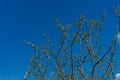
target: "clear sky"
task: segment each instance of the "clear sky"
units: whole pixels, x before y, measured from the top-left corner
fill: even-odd
[[[112,36],[114,29],[114,27],[118,25],[117,18],[114,14],[112,8],[118,4],[120,4],[119,0],[0,0],[0,80],[23,80],[23,78],[24,74],[27,69],[28,62],[29,58],[33,53],[32,48],[25,43],[24,40],[28,40],[33,42],[38,44],[41,39],[41,34],[44,33],[48,34],[48,36],[52,38],[53,42],[55,39],[55,33],[56,33],[58,29],[55,23],[55,19],[57,18],[64,24],[72,23],[72,22],[78,18],[82,12],[86,17],[88,19],[97,19],[99,20],[102,16],[105,9],[107,13],[107,14],[104,31],[102,34],[106,38],[103,43],[107,43],[105,44],[107,45],[109,41],[106,41],[110,38],[114,36]]]

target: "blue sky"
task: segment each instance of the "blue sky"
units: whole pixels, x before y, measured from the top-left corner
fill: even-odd
[[[55,19],[58,18],[63,24],[67,24],[71,23],[78,18],[79,18],[80,14],[83,13],[87,19],[97,19],[99,20],[102,16],[105,9],[107,13],[105,24],[105,27],[102,33],[102,35],[106,38],[103,43],[109,44],[109,41],[106,41],[110,38],[114,36],[112,36],[114,29],[114,27],[118,25],[117,18],[113,13],[112,7],[113,7],[120,3],[119,0],[71,0],[0,0],[0,48],[0,80],[22,80],[25,72],[27,69],[28,61],[29,57],[33,54],[32,48],[25,43],[24,40],[28,40],[37,43],[41,40],[42,40],[41,35],[42,33],[46,33],[54,42],[56,35],[55,37],[55,33],[59,30],[58,29],[55,23]]]

